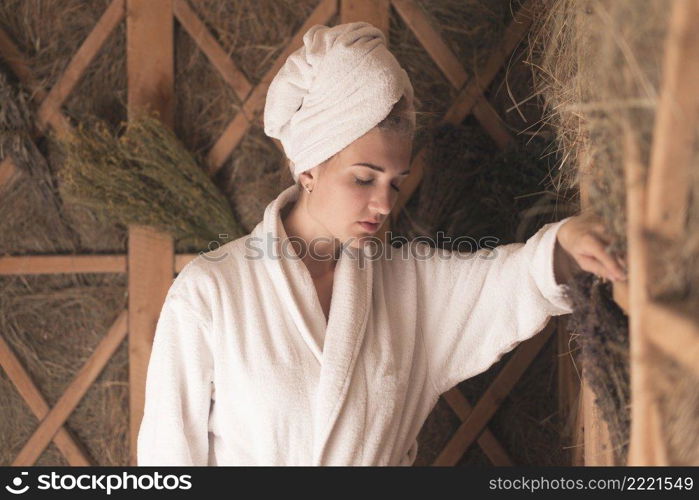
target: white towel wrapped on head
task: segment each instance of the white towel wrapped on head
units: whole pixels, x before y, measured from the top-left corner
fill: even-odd
[[[316,24],[306,32],[303,38],[304,45],[290,55],[269,86],[264,111],[264,130],[267,135],[280,140],[291,163],[292,172],[295,182],[303,171],[313,168],[367,133],[386,117],[396,102],[404,95],[409,102],[413,103],[413,89],[408,75],[387,48],[385,36],[381,30],[366,22],[353,22],[330,27]]]

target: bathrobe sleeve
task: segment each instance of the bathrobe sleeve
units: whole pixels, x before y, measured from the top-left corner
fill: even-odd
[[[460,382],[485,371],[519,343],[533,336],[544,328],[550,317],[573,312],[566,294],[567,286],[557,284],[554,272],[553,262],[557,231],[568,218],[544,226],[525,243],[517,243],[482,249],[468,253],[441,251],[429,258],[416,260],[420,322],[432,383],[438,394],[445,392]]]
[[[210,323],[198,310],[197,304],[185,291],[184,277],[181,273],[169,291],[158,320],[147,372],[144,413],[139,432],[137,444],[138,466],[153,466],[174,465],[183,466],[208,464],[208,428],[213,376],[213,363],[212,350],[209,341]]]

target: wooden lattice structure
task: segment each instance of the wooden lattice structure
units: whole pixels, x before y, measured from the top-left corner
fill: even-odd
[[[514,16],[499,45],[472,80],[414,0],[322,0],[258,84],[254,85],[245,78],[185,0],[113,0],[51,90],[39,89],[26,60],[8,36],[0,29],[0,53],[22,83],[32,90],[38,106],[37,127],[43,134],[50,128],[60,133],[71,129],[60,108],[111,33],[123,21],[127,26],[128,117],[144,106],[158,112],[166,125],[172,126],[174,111],[174,22],[180,24],[243,103],[240,111],[224,128],[206,158],[210,176],[218,172],[254,123],[259,123],[268,86],[290,53],[301,46],[303,34],[314,24],[327,24],[337,13],[341,22],[366,20],[388,33],[389,9],[392,5],[457,92],[441,122],[459,124],[471,113],[502,149],[513,140],[498,114],[482,95],[528,31],[535,0],[528,0]],[[32,465],[52,440],[71,465],[90,465],[83,447],[63,425],[123,340],[129,338],[130,396],[130,464],[136,464],[136,440],[144,406],[145,377],[157,320],[173,276],[196,254],[175,254],[172,238],[149,227],[130,226],[127,254],[101,255],[0,257],[0,274],[103,273],[128,273],[128,309],[120,312],[98,346],[51,409],[25,369],[4,340],[0,337],[0,363],[40,423],[15,459],[12,465]],[[457,387],[443,396],[462,422],[435,461],[435,465],[455,465],[475,440],[494,465],[512,465],[512,460],[487,427],[498,407],[557,328],[553,321],[543,332],[521,344],[475,406],[471,406]],[[687,362],[697,358],[697,322],[649,301],[641,292],[647,269],[640,230],[645,204],[637,191],[630,191],[629,212],[636,215],[629,225],[631,274],[630,310],[632,321],[634,356],[639,356],[649,341]],[[675,198],[664,198],[672,191],[663,184],[670,179],[682,183],[680,169],[669,170],[671,153],[667,139],[683,128],[670,117],[659,121],[652,169],[661,173],[651,177],[647,191],[655,211],[647,209],[648,227],[658,230],[666,223],[665,212]],[[644,398],[643,372],[634,369],[634,423],[630,463],[661,463],[656,429],[648,434],[658,420],[643,420],[650,408]],[[421,182],[425,159],[425,148],[415,154],[410,175],[403,183],[398,203],[382,231],[386,231]],[[674,67],[667,67],[665,96],[674,92],[686,102],[698,98],[685,88],[687,84]],[[562,360],[560,380],[562,405],[568,406],[577,382]],[[641,326],[642,322],[671,321],[681,339],[655,338],[653,330]],[[8,156],[0,161],[0,185],[11,183],[18,170]],[[699,54],[695,39],[693,47],[668,45],[668,65],[684,52]],[[567,352],[565,329],[558,329],[559,351]],[[586,448],[589,425],[600,417],[585,412]],[[698,14],[697,0],[682,5]],[[681,340],[683,346],[693,346],[693,352],[675,346]],[[672,28],[683,29],[678,19]],[[619,302],[623,303],[623,292],[618,292]]]

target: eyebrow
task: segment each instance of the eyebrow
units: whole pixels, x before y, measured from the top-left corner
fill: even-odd
[[[361,163],[356,163],[351,166],[364,166],[381,172],[385,172],[384,168],[373,164],[364,162],[359,162]],[[409,169],[397,175],[407,175],[410,173],[410,169]]]

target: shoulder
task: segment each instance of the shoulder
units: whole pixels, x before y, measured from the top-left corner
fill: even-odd
[[[196,312],[210,315],[211,308],[222,298],[233,283],[239,282],[244,262],[245,242],[251,235],[246,235],[223,245],[216,249],[208,252],[201,252],[194,258],[184,265],[175,278],[168,292],[168,300],[183,301]]]

